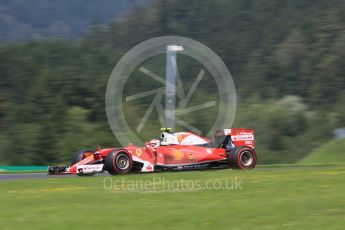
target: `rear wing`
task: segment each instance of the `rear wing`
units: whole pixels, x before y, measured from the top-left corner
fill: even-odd
[[[253,148],[254,148],[255,143],[254,136],[254,130],[250,129],[240,128],[232,128],[230,129],[224,129],[224,135],[228,136],[229,135],[231,136],[232,142],[233,142],[235,146],[247,146]]]

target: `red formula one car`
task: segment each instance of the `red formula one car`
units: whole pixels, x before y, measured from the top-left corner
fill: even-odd
[[[163,129],[161,135],[160,140],[154,139],[146,143],[144,147],[138,147],[131,144],[125,147],[115,148],[107,148],[103,149],[99,148],[95,151],[86,150],[77,152],[73,158],[71,166],[49,166],[48,171],[49,175],[64,174],[93,175],[93,174],[106,171],[113,175],[120,174],[126,174],[132,172],[151,172],[169,170],[180,170],[210,168],[225,168],[250,169],[255,167],[257,160],[256,152],[254,150],[254,131],[241,128],[218,130],[214,133],[213,141],[190,132],[173,132],[169,129]]]

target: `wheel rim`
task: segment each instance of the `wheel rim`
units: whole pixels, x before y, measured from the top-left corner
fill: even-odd
[[[116,164],[119,169],[123,170],[127,170],[129,167],[129,161],[130,161],[128,156],[127,155],[127,154],[122,153],[120,154],[116,157]]]
[[[240,155],[240,161],[243,166],[248,167],[252,165],[254,161],[254,156],[252,152],[250,151],[243,151]]]

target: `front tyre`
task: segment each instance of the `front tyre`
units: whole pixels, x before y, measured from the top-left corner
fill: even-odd
[[[90,150],[83,150],[76,152],[72,159],[71,163],[72,163],[73,166],[75,164],[87,157],[92,155],[94,153]],[[79,173],[76,175],[81,176],[92,176],[96,174],[94,173]]]
[[[231,168],[240,169],[253,169],[256,165],[257,159],[256,152],[251,148],[247,146],[239,146],[229,151],[228,158],[229,164]]]
[[[87,157],[93,154],[94,153],[90,150],[83,150],[76,152],[72,159],[71,164],[73,165],[77,163]]]
[[[105,160],[105,169],[112,175],[120,174],[123,175],[123,174],[127,174],[131,171],[133,167],[133,163],[132,156],[125,150],[112,150],[107,156]]]

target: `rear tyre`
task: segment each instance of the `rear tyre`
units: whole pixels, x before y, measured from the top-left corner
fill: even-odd
[[[132,171],[133,166],[133,162],[132,157],[127,151],[123,150],[112,150],[107,156],[105,160],[105,168],[111,175],[122,174],[120,175],[127,174]]]
[[[240,147],[236,147],[229,152],[228,157],[229,165],[231,168],[238,169],[253,169],[256,165],[257,159],[256,152],[251,148],[247,146],[238,146]]]
[[[71,164],[73,165],[84,159],[84,158],[89,156],[93,154],[94,153],[90,150],[82,150],[77,152],[76,152],[72,159]],[[76,175],[81,176],[92,176],[96,173],[79,173]]]

